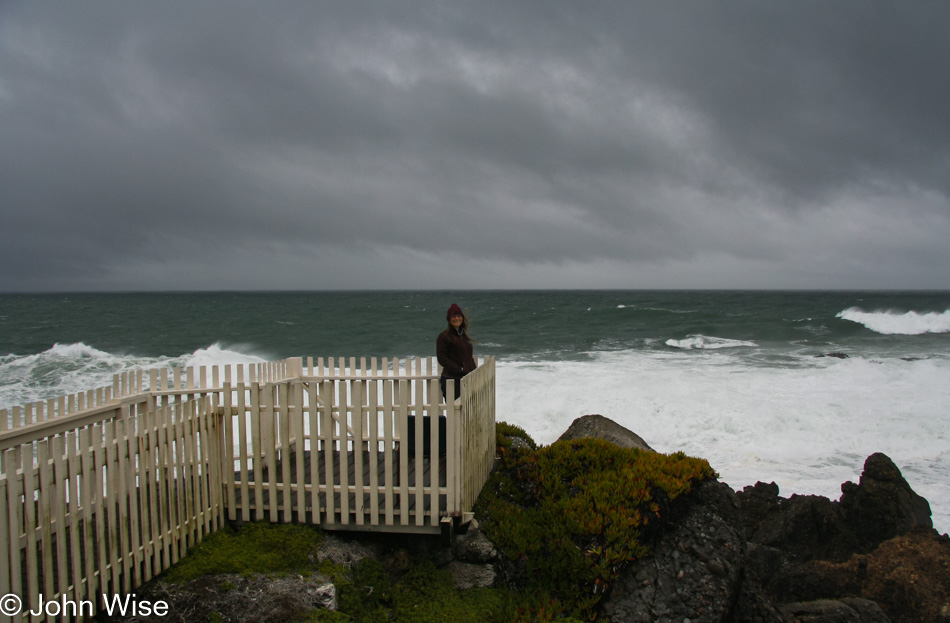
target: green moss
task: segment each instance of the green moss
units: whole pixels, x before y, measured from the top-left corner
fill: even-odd
[[[626,565],[647,553],[644,536],[661,522],[672,500],[689,491],[696,482],[717,476],[705,460],[688,457],[682,453],[668,455],[622,448],[601,440],[585,439],[555,443],[536,451],[512,449],[502,454],[501,465],[483,489],[475,508],[487,534],[508,557],[523,566],[524,590],[536,600],[525,608],[540,621],[550,610],[586,618],[592,616],[599,599]]]
[[[260,522],[247,524],[236,530],[228,527],[221,529],[205,538],[201,543],[189,549],[188,555],[167,571],[165,578],[168,582],[183,583],[208,574],[297,573],[310,573],[313,569],[311,560],[323,537],[319,529],[307,526],[271,524]]]

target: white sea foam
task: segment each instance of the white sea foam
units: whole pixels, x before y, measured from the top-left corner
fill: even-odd
[[[665,342],[668,346],[679,349],[688,350],[717,350],[726,348],[749,347],[754,347],[758,346],[755,342],[745,341],[699,335],[691,335],[682,340],[670,339]]]
[[[927,333],[945,333],[950,332],[950,309],[940,313],[935,312],[919,313],[915,311],[900,312],[894,311],[879,311],[867,312],[855,307],[838,312],[836,317],[863,325],[867,328],[880,334],[919,335]]]
[[[0,357],[0,408],[7,408],[96,388],[111,386],[114,373],[165,366],[170,367],[209,366],[233,364],[260,363],[269,360],[252,353],[252,347],[242,345],[225,347],[218,343],[179,357],[145,357],[109,353],[82,343],[58,344],[41,353],[23,356],[11,354]]]
[[[908,362],[897,359],[873,362],[856,356],[846,360],[809,358],[796,368],[756,368],[717,353],[698,359],[684,352],[617,351],[600,353],[591,361],[548,363],[498,362],[497,418],[524,427],[539,443],[552,444],[577,416],[599,412],[641,435],[652,447],[662,452],[682,451],[708,459],[724,481],[737,490],[760,481],[778,483],[782,495],[817,494],[838,500],[843,481],[858,481],[867,455],[883,451],[897,464],[912,487],[930,502],[936,529],[950,531],[950,417],[945,405],[950,404],[950,360],[937,359]]]

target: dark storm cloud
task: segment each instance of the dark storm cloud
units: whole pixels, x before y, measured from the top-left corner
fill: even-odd
[[[534,3],[298,3],[5,4],[0,9],[0,290],[178,288],[465,287],[948,287],[950,223],[950,84],[945,78],[950,8],[937,3]]]

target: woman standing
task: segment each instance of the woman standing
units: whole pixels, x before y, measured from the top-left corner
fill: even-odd
[[[459,399],[461,391],[461,379],[476,368],[476,363],[473,356],[473,345],[467,334],[468,323],[460,307],[453,303],[447,311],[448,328],[438,335],[436,347],[438,363],[443,367],[440,379],[443,397],[446,395],[446,379],[453,379],[455,383],[455,398]]]

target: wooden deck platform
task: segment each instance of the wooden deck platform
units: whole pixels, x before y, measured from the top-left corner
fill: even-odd
[[[278,509],[292,509],[295,515],[300,514],[299,484],[304,483],[303,512],[307,517],[313,517],[313,474],[317,476],[318,515],[322,520],[319,525],[331,529],[342,523],[352,528],[355,515],[363,514],[365,523],[370,524],[373,520],[371,509],[386,509],[387,500],[391,500],[391,513],[396,516],[403,515],[404,507],[408,512],[401,523],[406,526],[410,515],[414,516],[419,502],[425,515],[431,514],[433,481],[437,489],[444,489],[447,484],[446,457],[423,455],[419,472],[416,456],[406,454],[404,470],[399,449],[388,453],[389,467],[387,471],[387,452],[377,452],[375,456],[365,450],[360,453],[334,451],[329,453],[330,469],[333,476],[333,493],[332,512],[337,519],[331,521],[327,509],[327,451],[321,450],[316,453],[316,472],[312,463],[314,456],[310,451],[303,452],[302,461],[298,461],[296,452],[290,453],[285,466],[282,455],[276,459],[272,468],[265,465],[261,467],[260,486],[255,479],[255,470],[236,471],[234,478],[235,501],[239,507],[250,509],[251,521],[270,517],[272,495]],[[445,510],[446,494],[438,493],[439,510]],[[340,514],[344,508],[350,515],[350,521],[340,521]],[[418,483],[422,485],[422,495],[417,495],[411,491]],[[346,479],[342,477],[341,460],[345,455]],[[386,483],[386,473],[391,474],[393,482]],[[343,486],[347,489],[346,505],[343,499]],[[361,469],[361,478],[356,477],[358,465]],[[303,476],[302,482],[298,475],[298,468]],[[405,485],[400,481],[405,473]],[[290,503],[285,505],[285,494]]]

